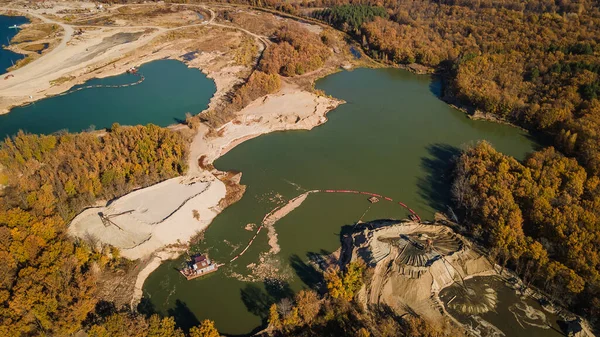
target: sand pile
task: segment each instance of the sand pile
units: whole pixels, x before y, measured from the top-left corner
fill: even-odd
[[[472,250],[463,238],[444,225],[433,224],[427,225],[414,222],[407,222],[377,227],[365,224],[360,231],[353,234],[353,258],[360,256],[375,269],[370,285],[366,287],[366,301],[371,304],[383,303],[388,305],[399,314],[414,313],[434,322],[441,322],[444,318],[443,309],[437,300],[437,293],[445,287],[477,274],[493,272],[492,266],[480,255]]]

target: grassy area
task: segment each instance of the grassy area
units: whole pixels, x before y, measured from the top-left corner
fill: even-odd
[[[34,60],[35,59],[32,55],[28,55],[28,56],[24,58],[19,60],[11,67],[6,70],[10,71],[13,71],[22,67],[28,64]]]
[[[73,76],[63,76],[59,78],[54,80],[50,81],[50,83],[52,86],[57,85],[59,85],[66,82],[70,81],[76,77]]]
[[[30,44],[26,46],[21,47],[21,49],[32,52],[36,52],[38,53],[44,50],[48,45],[49,44],[43,43],[38,43],[34,44]]]
[[[256,44],[254,39],[244,35],[241,42],[240,46],[235,51],[235,60],[239,65],[249,66],[253,65],[255,59],[258,52],[258,47]]]
[[[11,44],[15,44],[25,42],[33,42],[44,39],[52,37],[58,32],[62,30],[62,28],[56,24],[46,23],[41,23],[39,24],[34,24],[27,26],[11,39]]]

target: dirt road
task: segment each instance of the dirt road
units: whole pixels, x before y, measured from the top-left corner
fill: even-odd
[[[51,82],[61,77],[81,73],[85,68],[99,63],[117,59],[128,53],[145,45],[160,35],[170,31],[185,29],[201,26],[211,26],[240,31],[253,37],[261,46],[261,50],[265,50],[270,42],[267,37],[256,34],[242,28],[219,23],[215,23],[216,14],[213,10],[202,5],[187,5],[191,7],[202,8],[210,13],[210,19],[200,23],[168,28],[158,26],[146,25],[121,27],[107,26],[84,26],[101,29],[94,32],[84,40],[78,40],[76,44],[69,43],[77,26],[55,21],[43,15],[25,9],[2,7],[0,9],[15,11],[38,18],[44,22],[58,25],[62,27],[64,32],[61,42],[52,50],[43,56],[20,68],[9,73],[14,76],[6,80],[0,81],[0,114],[7,113],[11,107],[45,98],[47,90],[51,88]],[[128,43],[114,44],[106,43],[106,39],[120,32],[132,32],[144,30],[144,34],[139,38]],[[98,53],[98,46],[103,46],[103,50]]]

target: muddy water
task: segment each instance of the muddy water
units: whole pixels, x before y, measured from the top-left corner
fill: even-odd
[[[457,283],[445,289],[440,293],[440,298],[444,303],[447,311],[454,317],[467,326],[468,330],[477,336],[517,336],[540,337],[564,336],[558,324],[560,318],[553,313],[547,311],[534,299],[522,296],[507,283],[497,277],[476,277],[464,281],[466,289]]]
[[[6,49],[2,48],[2,46],[8,45],[10,40],[18,33],[18,29],[12,28],[8,28],[14,25],[18,26],[29,22],[28,18],[21,16],[4,16],[0,15],[0,75],[6,73],[6,69],[10,67],[20,59],[24,58],[24,55],[18,54]]]
[[[195,114],[205,109],[216,88],[214,82],[197,69],[191,69],[181,62],[173,60],[159,60],[142,65],[138,70],[146,79],[138,85],[118,88],[101,87],[81,90],[65,95],[48,98],[24,107],[14,108],[8,114],[0,115],[0,139],[23,130],[30,133],[47,134],[66,129],[71,132],[78,132],[91,127],[99,129],[110,127],[115,122],[125,125],[133,125],[153,123],[162,126],[167,126],[185,119],[186,111]],[[137,82],[140,78],[134,75],[124,74],[101,79],[92,79],[79,86],[75,86],[72,90],[80,87],[92,85],[122,85]]]
[[[269,134],[241,144],[216,162],[215,166],[222,170],[239,170],[243,172],[242,183],[249,186],[243,199],[219,215],[205,233],[205,242],[193,249],[208,253],[216,261],[225,263],[241,251],[253,234],[243,228],[249,223],[259,223],[265,214],[279,204],[312,189],[349,189],[379,193],[408,204],[425,219],[431,219],[436,209],[445,210],[448,203],[449,160],[464,145],[486,138],[501,151],[521,159],[536,146],[526,134],[513,127],[469,119],[437,98],[441,85],[429,77],[415,75],[399,70],[358,69],[329,76],[317,82],[317,88],[348,102],[329,113],[327,123],[311,131],[298,131]],[[301,206],[275,225],[281,250],[270,263],[271,275],[283,279],[284,283],[243,282],[252,279],[253,274],[247,266],[260,261],[261,254],[269,250],[266,231],[261,232],[250,249],[238,260],[203,278],[187,282],[176,270],[183,260],[166,262],[147,278],[144,288],[145,297],[143,303],[146,310],[173,315],[184,328],[207,318],[214,320],[221,333],[245,334],[264,323],[270,304],[314,282],[316,274],[306,262],[316,254],[335,251],[339,246],[339,234],[342,226],[354,223],[368,210],[363,220],[407,217],[405,209],[391,203],[379,202],[371,207],[364,196],[336,194],[311,194]]]

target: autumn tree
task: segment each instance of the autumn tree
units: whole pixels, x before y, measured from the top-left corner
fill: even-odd
[[[311,325],[311,324],[319,312],[320,311],[321,303],[316,292],[312,290],[301,290],[296,294],[295,299],[297,310],[298,308],[298,313],[301,319],[304,324]]]
[[[561,296],[556,299],[568,305],[581,293],[587,290],[593,298],[599,296],[594,285],[600,276],[599,241],[596,235],[589,234],[599,232],[598,219],[600,208],[594,206],[600,199],[597,176],[590,177],[576,160],[563,156],[551,147],[531,154],[523,164],[494,150],[490,144],[483,142],[474,147],[467,149],[457,162],[455,184],[453,191],[458,206],[467,216],[467,222],[474,232],[479,232],[501,265],[511,265],[527,282],[531,281],[543,287],[549,292]]]
[[[343,299],[347,301],[351,301],[356,293],[362,286],[364,279],[365,264],[360,260],[351,262],[347,265],[346,270],[342,272],[338,267],[331,267],[326,271],[324,275],[330,297]]]
[[[277,31],[275,36],[277,43],[269,46],[265,51],[260,63],[259,68],[264,72],[268,74],[280,74],[284,76],[288,76],[300,75],[320,68],[330,56],[331,52],[318,36],[310,33],[304,28],[296,24],[290,24]]]
[[[192,327],[189,332],[189,337],[219,337],[220,335],[214,325],[214,322],[210,320],[206,320],[202,321],[201,325],[197,327]]]

